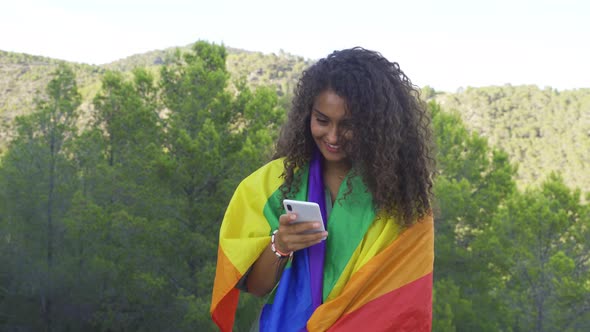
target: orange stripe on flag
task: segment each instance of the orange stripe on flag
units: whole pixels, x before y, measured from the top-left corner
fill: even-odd
[[[342,291],[340,295],[318,307],[308,322],[307,327],[309,331],[326,331],[342,317],[357,310],[376,298],[409,284],[431,273],[433,269],[434,253],[434,231],[432,215],[429,215],[401,233],[394,242],[369,261],[353,275]]]
[[[216,274],[213,290],[211,309],[210,309],[212,318],[219,327],[221,331],[232,331],[234,322],[234,314],[237,307],[239,295],[239,290],[235,288],[235,284],[242,276],[226,256],[220,246],[218,250],[218,254]]]

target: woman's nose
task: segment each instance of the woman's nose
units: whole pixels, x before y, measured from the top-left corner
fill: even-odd
[[[327,134],[328,142],[332,144],[338,142],[338,135],[339,137],[338,127],[336,126],[332,126]]]

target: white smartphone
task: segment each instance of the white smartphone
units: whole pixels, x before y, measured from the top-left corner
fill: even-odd
[[[294,222],[320,222],[320,228],[312,231],[313,232],[321,232],[325,230],[320,208],[318,204],[314,202],[301,201],[285,199],[283,203],[286,213],[294,213],[298,216]]]

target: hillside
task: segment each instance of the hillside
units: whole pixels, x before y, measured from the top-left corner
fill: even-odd
[[[26,114],[34,107],[34,100],[39,92],[43,92],[47,84],[51,78],[51,74],[59,64],[67,62],[65,61],[19,53],[0,51],[0,153],[8,140],[11,132],[10,126],[16,116]],[[84,100],[82,107],[83,111],[88,111],[90,102],[100,87],[100,76],[105,70],[100,67],[83,64],[69,63],[76,74],[80,92]]]
[[[236,81],[243,78],[246,79],[250,86],[274,86],[279,96],[284,96],[289,94],[293,90],[294,85],[297,81],[302,70],[311,64],[312,60],[307,60],[302,57],[289,54],[281,51],[279,54],[264,54],[260,52],[248,51],[229,47],[225,47],[228,53],[227,64],[227,68],[232,76],[232,81]],[[171,48],[163,50],[158,50],[131,56],[100,67],[111,70],[130,71],[137,67],[155,67],[169,63],[177,49],[181,51],[189,51],[190,45],[178,48]]]
[[[572,188],[577,187],[586,192],[590,192],[590,115],[590,89],[582,89],[567,91],[559,91],[549,88],[541,89],[536,86],[516,86],[506,85],[482,88],[468,88],[457,93],[436,95],[434,99],[446,110],[455,110],[459,112],[467,127],[487,138],[491,144],[504,149],[513,161],[519,164],[518,179],[519,185],[538,184],[551,172],[561,172],[566,183]]]
[[[11,131],[10,126],[16,116],[26,114],[34,107],[34,99],[38,92],[43,92],[50,79],[50,75],[60,63],[65,63],[65,61],[19,53],[0,51],[0,129],[0,155],[9,138]],[[253,87],[262,85],[275,87],[278,96],[283,96],[282,103],[287,104],[291,92],[302,70],[312,62],[304,58],[281,52],[277,55],[254,52],[231,48],[227,48],[228,54],[227,65],[233,83],[243,78]],[[189,50],[190,46],[153,51],[142,54],[133,55],[124,59],[100,66],[73,63],[69,63],[76,74],[79,88],[84,101],[82,107],[82,120],[87,119],[91,104],[94,97],[100,88],[101,75],[107,70],[116,70],[128,72],[137,67],[146,67],[157,71],[160,66],[169,62],[176,50],[184,51]]]
[[[468,128],[488,138],[489,142],[507,151],[513,161],[519,163],[518,180],[520,185],[537,184],[552,171],[562,172],[568,185],[590,192],[590,88],[570,91],[559,91],[549,88],[541,89],[535,86],[506,86],[467,89],[454,93],[439,93],[427,87],[423,90],[426,99],[434,99],[447,111],[454,110],[460,113]],[[35,92],[44,90],[52,71],[63,61],[24,54],[0,51],[0,148],[0,154],[10,135],[10,125],[17,115],[27,114],[33,108]],[[285,53],[271,54],[228,48],[227,67],[234,82],[244,78],[251,87],[263,85],[272,86],[279,95],[284,106],[288,107],[293,89],[302,70],[311,64],[311,60]],[[92,100],[99,89],[101,76],[107,69],[128,72],[137,67],[147,67],[157,72],[160,66],[169,62],[177,48],[171,48],[134,55],[109,64],[98,66],[70,63],[76,73],[80,91],[84,100],[82,108],[84,120],[89,117]],[[187,50],[190,46],[184,46],[177,49]]]

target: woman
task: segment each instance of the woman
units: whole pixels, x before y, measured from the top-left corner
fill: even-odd
[[[378,53],[360,47],[335,52],[314,64],[303,73],[296,90],[291,111],[281,132],[274,160],[253,173],[240,184],[229,205],[221,227],[218,260],[211,310],[213,319],[224,332],[232,329],[239,291],[247,291],[258,296],[270,295],[261,313],[259,327],[261,331],[302,331],[347,330],[392,331],[429,331],[431,326],[433,251],[433,225],[430,202],[433,166],[430,121],[417,90],[396,63],[390,62]],[[294,215],[283,210],[281,201],[286,198],[316,202],[320,205],[327,232],[306,232],[320,228],[319,222],[293,223]]]

